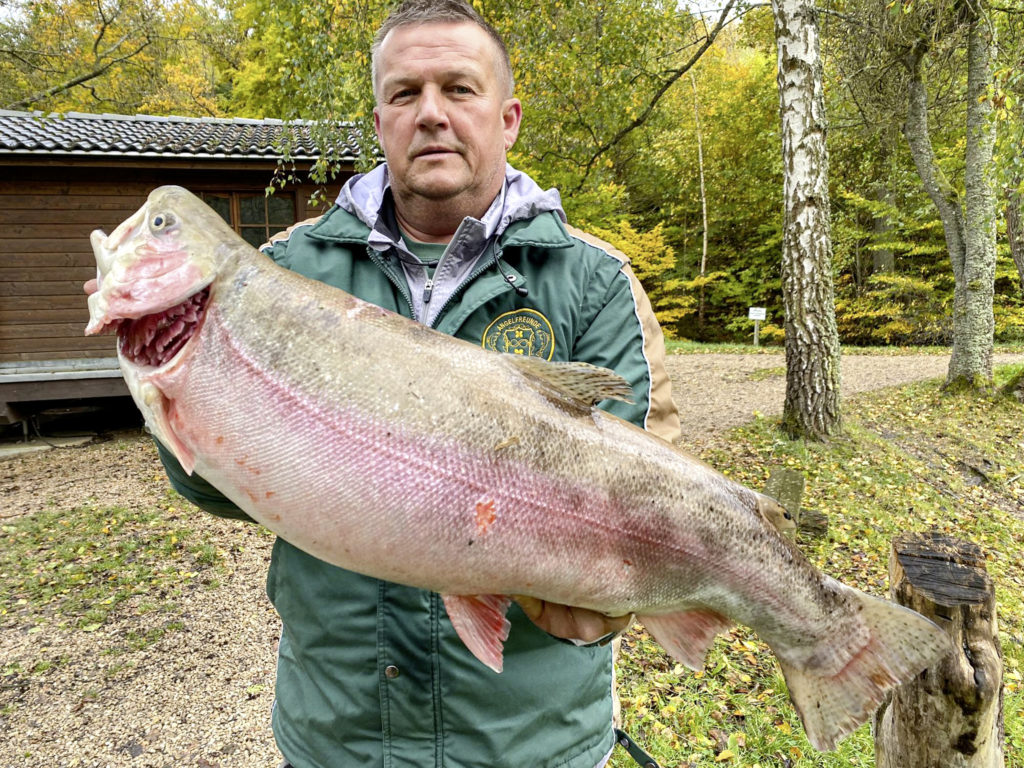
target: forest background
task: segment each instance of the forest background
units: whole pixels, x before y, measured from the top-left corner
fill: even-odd
[[[524,109],[524,128],[509,161],[560,192],[571,221],[614,243],[629,255],[670,338],[706,341],[742,340],[752,333],[749,306],[768,309],[759,334],[766,343],[782,341],[782,159],[773,25],[770,4],[722,0],[719,9],[652,0],[571,1],[479,0],[473,4],[506,36]],[[958,204],[964,191],[967,98],[966,35],[958,17],[964,7],[981,7],[998,43],[988,98],[997,138],[992,171],[1000,198],[994,308],[996,342],[1024,341],[1024,231],[1021,223],[1024,165],[1018,150],[1024,143],[1024,4],[1019,0],[826,0],[818,4],[828,129],[834,282],[839,339],[846,345],[949,345],[954,282],[942,221],[917,172],[903,131],[908,109],[909,56],[923,51],[930,143],[947,198]],[[369,43],[390,4],[372,0],[0,0],[0,106],[6,109],[315,120],[325,153],[316,172],[329,197],[339,165],[331,154],[332,138],[354,124],[364,137],[363,167],[374,163]],[[286,161],[277,182],[290,173]]]

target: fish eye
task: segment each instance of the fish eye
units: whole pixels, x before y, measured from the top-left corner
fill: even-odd
[[[150,222],[150,228],[155,232],[162,230],[174,224],[175,220],[172,214],[160,212],[154,215]]]

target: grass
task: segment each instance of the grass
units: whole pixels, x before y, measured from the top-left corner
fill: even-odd
[[[936,381],[862,396],[844,405],[845,435],[827,444],[810,444],[786,439],[772,420],[764,419],[732,432],[723,447],[704,456],[710,463],[749,487],[763,488],[772,467],[784,466],[803,472],[807,483],[803,506],[826,513],[830,522],[827,537],[816,541],[800,540],[802,550],[825,572],[873,594],[885,595],[890,541],[903,531],[936,529],[980,545],[986,551],[989,572],[995,583],[1000,637],[1004,658],[1004,704],[1006,768],[1024,768],[1024,529],[1024,405],[995,395],[947,395]],[[691,673],[667,657],[639,626],[627,636],[620,666],[625,728],[665,766],[825,766],[832,768],[874,765],[873,744],[867,725],[829,754],[816,753],[807,742],[771,653],[749,630],[737,629],[717,639],[702,673]],[[1021,366],[1008,366],[996,372],[998,385],[1020,371]],[[621,768],[633,765],[620,749],[610,765]]]
[[[156,507],[136,509],[81,507],[68,513],[46,510],[3,524],[0,554],[0,621],[9,621],[13,616],[31,632],[41,631],[47,624],[94,633],[127,601],[136,598],[136,612],[176,611],[180,597],[206,580],[212,568],[222,557],[208,537],[187,527],[178,516],[174,498],[170,495]]]

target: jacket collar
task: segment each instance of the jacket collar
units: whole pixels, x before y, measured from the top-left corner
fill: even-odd
[[[480,221],[468,216],[459,229],[467,251],[482,251],[495,236],[501,248],[533,245],[556,249],[569,247],[573,243],[564,225],[566,218],[556,189],[543,190],[527,175],[507,165],[505,183],[501,192]],[[379,251],[394,247],[404,250],[395,220],[387,166],[382,164],[369,173],[356,175],[347,181],[339,194],[334,207],[311,228],[310,234],[317,239],[364,243]]]

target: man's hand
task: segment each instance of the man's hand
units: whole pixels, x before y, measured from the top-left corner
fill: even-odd
[[[99,290],[98,281],[94,278],[85,282],[83,286],[83,290],[87,295],[91,295]]]
[[[521,607],[527,616],[539,627],[551,635],[582,643],[593,643],[607,636],[623,632],[631,625],[633,618],[632,614],[616,617],[611,617],[590,610],[553,603],[526,596],[515,596],[515,600]]]

